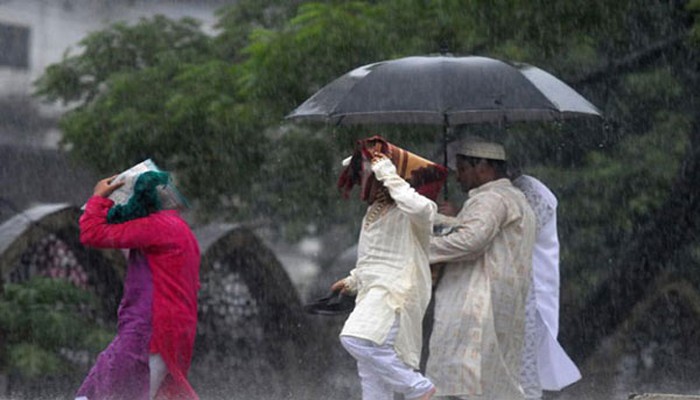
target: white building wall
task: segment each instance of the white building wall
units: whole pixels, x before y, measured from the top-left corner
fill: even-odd
[[[0,0],[0,24],[29,27],[30,31],[29,38],[29,69],[23,69],[0,66],[0,97],[19,95],[29,95],[33,90],[33,82],[42,75],[45,68],[53,63],[59,62],[67,50],[72,49],[73,55],[80,50],[78,44],[88,33],[102,29],[117,21],[135,22],[144,17],[150,17],[160,13],[175,20],[187,16],[202,21],[204,31],[213,33],[216,20],[215,11],[224,5],[234,1],[222,1],[127,0],[123,1],[107,0]]]

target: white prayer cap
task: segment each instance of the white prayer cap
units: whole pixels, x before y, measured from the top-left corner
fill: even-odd
[[[456,154],[469,157],[505,161],[506,159],[506,155],[504,147],[500,144],[493,142],[468,140],[462,143],[460,147],[457,149]]]

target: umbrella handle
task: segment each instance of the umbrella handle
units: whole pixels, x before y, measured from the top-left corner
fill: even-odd
[[[448,154],[447,150],[448,138],[448,131],[447,133],[448,128],[446,122],[443,126],[443,156],[444,160],[443,164],[449,171],[448,162]],[[448,199],[448,183],[449,179],[446,179],[444,184],[443,191],[444,200],[447,201]]]

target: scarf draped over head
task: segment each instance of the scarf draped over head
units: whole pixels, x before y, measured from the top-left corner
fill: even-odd
[[[436,200],[448,176],[448,170],[443,166],[425,159],[390,143],[380,136],[374,136],[358,141],[349,164],[342,171],[338,181],[338,187],[341,191],[343,196],[347,198],[354,185],[360,185],[361,189],[360,196],[361,200],[367,201],[373,185],[382,185],[374,176],[371,169],[372,154],[377,151],[387,156],[396,167],[398,175],[405,180],[420,194],[434,201]]]
[[[114,224],[121,223],[138,218],[144,217],[163,208],[158,189],[159,186],[163,186],[168,184],[170,179],[168,173],[160,171],[147,171],[138,176],[134,184],[133,193],[126,204],[113,206],[109,211],[107,217],[108,223]]]

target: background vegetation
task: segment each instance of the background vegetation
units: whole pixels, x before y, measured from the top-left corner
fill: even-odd
[[[5,284],[0,303],[0,363],[2,370],[10,376],[14,384],[39,390],[49,388],[53,383],[69,381],[74,386],[79,383],[78,379],[84,374],[83,370],[112,339],[113,333],[97,316],[102,309],[95,295],[64,280],[37,276],[24,283],[18,284],[11,283]]]

